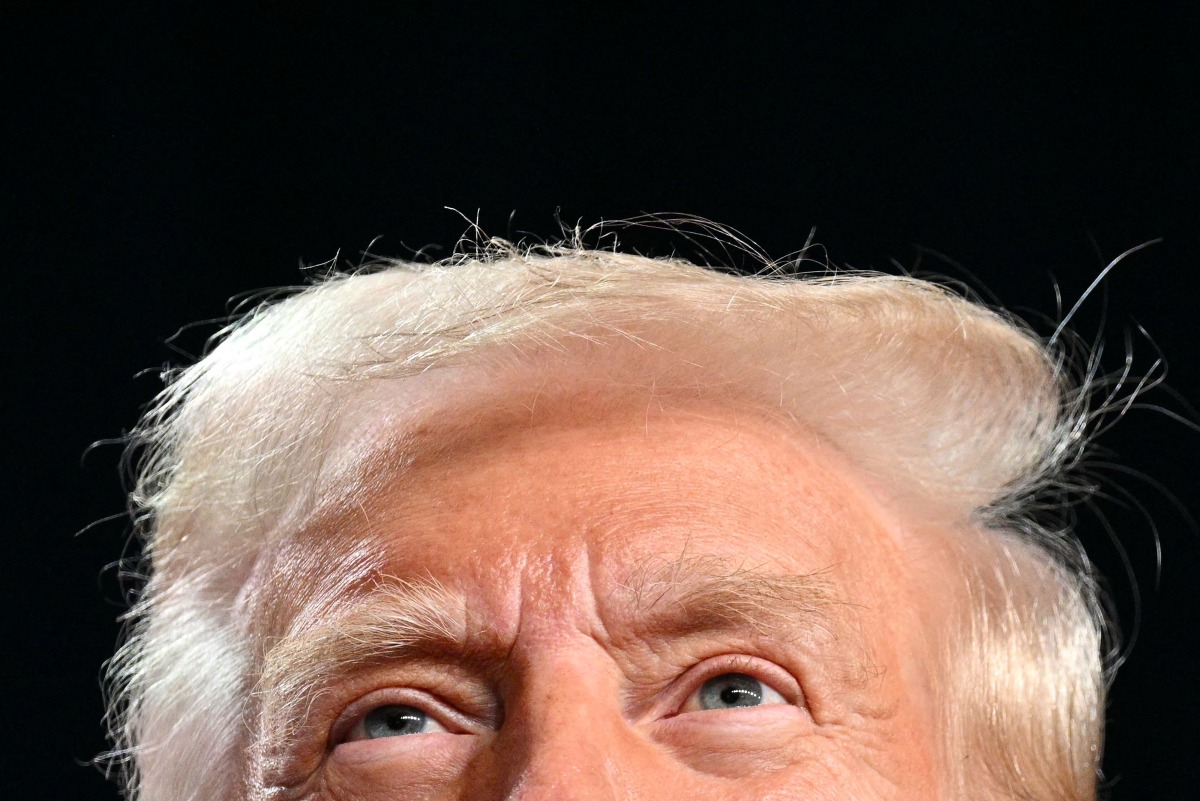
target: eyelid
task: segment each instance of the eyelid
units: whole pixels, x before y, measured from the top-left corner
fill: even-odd
[[[330,728],[329,738],[330,748],[350,741],[348,737],[370,712],[382,706],[393,705],[411,706],[422,711],[449,733],[458,734],[473,733],[481,728],[480,722],[466,715],[430,693],[409,688],[397,687],[385,687],[362,696],[346,706]]]
[[[753,677],[778,693],[791,706],[807,709],[807,701],[799,682],[788,671],[776,664],[761,658],[737,654],[730,654],[707,659],[680,676],[667,691],[666,699],[667,717],[685,714],[691,714],[692,710],[684,710],[685,703],[709,680],[728,673],[740,673]],[[717,710],[704,710],[705,715]]]

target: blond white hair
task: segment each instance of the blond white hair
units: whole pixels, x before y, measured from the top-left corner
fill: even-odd
[[[1052,485],[1081,452],[1088,415],[1084,393],[1068,379],[1061,357],[1019,323],[927,281],[879,274],[734,276],[687,263],[572,247],[502,248],[429,266],[390,261],[353,274],[337,274],[280,301],[262,304],[222,334],[219,344],[197,364],[176,375],[138,427],[139,477],[132,499],[145,537],[148,582],[130,617],[131,633],[112,664],[114,755],[126,757],[128,792],[142,801],[206,801],[238,797],[237,761],[247,741],[243,718],[252,680],[254,649],[234,615],[238,597],[259,550],[311,496],[344,415],[381,383],[411,401],[405,413],[414,421],[455,404],[462,409],[547,376],[633,387],[660,395],[728,399],[801,423],[829,439],[896,504],[959,529],[963,574],[955,579],[970,602],[946,651],[946,749],[960,798],[1093,799],[1103,730],[1102,617],[1087,562],[1068,534],[1042,529],[1025,517],[1023,503]],[[439,377],[456,371],[476,377],[439,396]]]

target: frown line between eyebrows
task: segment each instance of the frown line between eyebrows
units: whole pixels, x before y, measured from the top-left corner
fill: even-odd
[[[451,658],[480,663],[499,663],[509,649],[493,632],[469,630],[466,598],[431,578],[411,580],[388,579],[343,609],[319,617],[312,625],[297,624],[266,651],[256,691],[272,740],[291,740],[304,725],[313,703],[326,689],[364,666],[412,657]],[[748,633],[785,641],[813,633],[830,634],[838,602],[824,573],[789,574],[742,566],[718,556],[691,556],[672,559],[651,559],[629,575],[610,596],[619,615],[627,617],[628,635],[666,639],[717,631]]]

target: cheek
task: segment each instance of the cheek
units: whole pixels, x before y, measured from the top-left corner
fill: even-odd
[[[394,801],[399,798],[427,801],[460,798],[461,780],[481,746],[479,736],[442,733],[432,733],[341,744],[332,751],[322,769],[319,789],[304,801]]]
[[[655,737],[694,778],[687,797],[698,799],[804,799],[808,801],[925,801],[936,796],[931,783],[922,778],[916,761],[905,758],[905,746],[892,740],[885,741],[851,726],[819,726],[794,706],[766,707],[753,715],[734,713],[724,720],[713,720],[694,715],[670,719],[655,730]]]
[[[814,734],[816,725],[805,711],[794,706],[780,705],[753,710],[717,711],[680,715],[665,720],[654,727],[653,736],[678,761],[697,773],[723,778],[758,777],[795,767],[804,761],[807,738]]]

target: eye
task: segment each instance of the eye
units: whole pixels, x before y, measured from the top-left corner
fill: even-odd
[[[376,707],[365,714],[354,726],[346,737],[346,741],[366,740],[447,731],[440,723],[418,707],[398,704],[390,704]]]
[[[725,673],[707,679],[687,700],[680,712],[688,712],[732,709],[772,705],[788,704],[787,700],[776,690],[754,676],[742,673]]]

